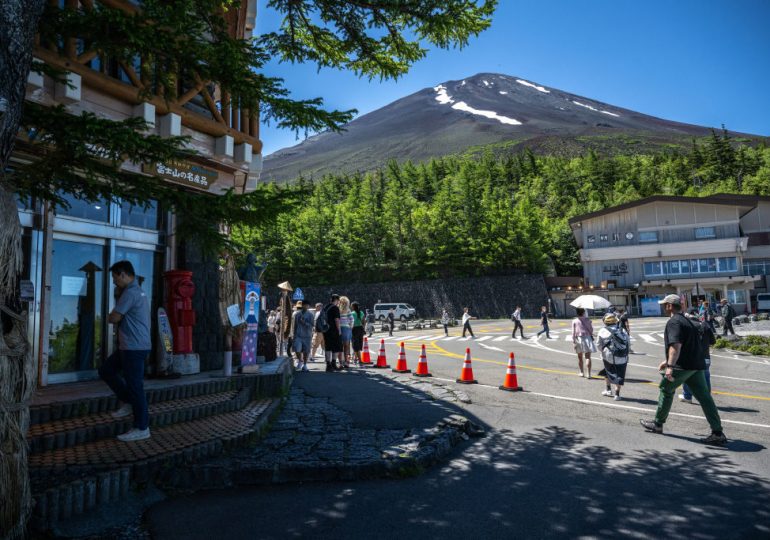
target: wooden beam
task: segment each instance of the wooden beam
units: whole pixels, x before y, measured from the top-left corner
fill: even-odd
[[[126,64],[122,61],[119,61],[119,64],[126,73],[131,81],[133,85],[139,88],[143,88],[143,85],[133,67]]]
[[[192,88],[186,92],[175,101],[176,105],[182,106],[193,98],[199,93],[200,93],[204,86],[204,82],[200,81],[202,82],[197,83],[195,87]]]
[[[79,63],[69,61],[57,54],[38,47],[34,53],[37,58],[57,68],[79,74],[82,78],[83,83],[105,94],[133,105],[146,101],[155,105],[157,113],[162,115],[171,112],[178,114],[182,120],[182,124],[193,130],[216,137],[231,135],[236,143],[248,142],[258,152],[262,147],[261,141],[228,127],[223,124],[193,112],[173,103],[169,103],[161,97],[157,96],[150,99],[140,98],[140,89],[93,70]]]
[[[210,95],[205,85],[201,90],[201,92],[208,107],[210,111],[216,120],[221,124],[226,125],[226,123],[223,118],[216,106],[216,104]]]
[[[94,49],[86,51],[77,57],[77,62],[81,64],[85,64],[87,63],[99,55],[99,51]]]

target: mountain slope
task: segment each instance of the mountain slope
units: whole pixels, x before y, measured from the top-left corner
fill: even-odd
[[[537,84],[521,78],[497,74],[483,73],[460,81],[452,81],[419,91],[349,122],[344,133],[323,133],[309,138],[298,145],[280,150],[265,158],[262,179],[284,181],[300,176],[317,177],[324,174],[371,170],[381,166],[391,159],[418,162],[435,157],[486,147],[494,149],[512,151],[527,147],[536,152],[574,155],[592,149],[607,153],[623,153],[689,145],[691,138],[708,135],[708,128],[665,120]]]

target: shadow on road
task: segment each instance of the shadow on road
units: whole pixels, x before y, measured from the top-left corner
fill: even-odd
[[[595,443],[582,432],[552,425],[520,434],[505,430],[490,432],[486,437],[465,443],[450,462],[436,466],[420,476],[396,480],[285,485],[206,492],[165,501],[151,509],[145,517],[154,539],[187,538],[269,539],[298,538],[328,539],[363,538],[371,539],[414,538],[461,539],[478,538],[691,538],[706,539],[770,538],[770,486],[760,477],[740,469],[730,458],[730,452],[758,452],[765,447],[745,441],[731,441],[725,451],[702,446],[688,450],[641,450],[622,453]],[[401,425],[414,406],[405,401],[419,399],[421,392],[395,382],[332,375],[308,378],[301,385],[316,395],[336,394],[332,399],[354,413],[356,424],[369,425],[374,414],[378,421],[389,414],[399,416],[389,421]],[[468,414],[456,406],[443,404],[441,414],[451,411]],[[346,379],[353,381],[348,393],[337,394]],[[394,409],[381,408],[390,399],[394,400]],[[379,394],[367,402],[367,391]],[[433,421],[433,410],[423,419]]]

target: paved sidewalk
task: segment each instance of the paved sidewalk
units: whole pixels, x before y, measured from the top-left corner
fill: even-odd
[[[254,447],[240,449],[229,455],[212,461],[175,470],[166,480],[166,486],[181,489],[201,489],[305,481],[325,481],[339,479],[358,479],[414,475],[443,458],[461,441],[483,433],[483,429],[466,417],[467,413],[451,402],[469,401],[464,394],[440,383],[391,373],[355,369],[344,373],[309,372],[297,374],[284,408],[263,439]]]

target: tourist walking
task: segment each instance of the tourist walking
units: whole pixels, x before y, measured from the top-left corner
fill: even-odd
[[[360,309],[359,305],[356,301],[351,304],[351,313],[353,321],[352,326],[352,346],[356,366],[360,365],[361,359],[361,352],[363,348],[364,331],[364,314]]]
[[[733,327],[732,322],[735,316],[735,311],[733,307],[729,304],[727,299],[723,298],[721,301],[721,315],[723,319],[723,336],[727,336],[729,331],[732,335],[736,335]]]
[[[375,329],[375,317],[373,313],[368,309],[366,309],[366,313],[365,317],[366,321],[366,332],[369,338],[371,338]]]
[[[540,315],[542,330],[537,333],[537,337],[544,333],[546,334],[546,339],[550,339],[549,326],[549,315],[545,306],[541,306],[541,311]]]
[[[145,362],[151,350],[150,317],[150,306],[146,295],[138,284],[132,262],[125,260],[114,263],[109,269],[115,286],[116,304],[108,316],[108,322],[117,326],[118,344],[117,350],[110,355],[98,369],[99,376],[112,390],[123,405],[111,414],[115,418],[122,418],[133,414],[133,427],[126,433],[118,435],[118,439],[125,442],[142,440],[150,438],[148,405],[143,385]]]
[[[462,318],[463,330],[462,336],[466,338],[466,331],[469,333],[471,337],[475,339],[475,336],[472,330],[470,322],[472,319],[476,319],[476,317],[469,315],[469,308],[465,306],[464,311]]]
[[[716,334],[715,319],[715,312],[711,307],[709,301],[704,301],[702,305],[703,305],[703,310],[700,316],[700,320],[710,327],[710,329],[713,334]]]
[[[389,336],[392,336],[395,322],[395,312],[393,308],[392,308],[388,311],[387,316],[388,326]]]
[[[617,401],[621,400],[621,389],[624,384],[628,360],[630,339],[614,313],[608,313],[603,317],[604,327],[600,329],[597,335],[597,345],[602,354],[603,368],[599,375],[604,375],[606,388],[602,395],[613,398]],[[615,392],[612,391],[612,385],[615,385]]]
[[[579,373],[581,377],[591,378],[591,354],[597,351],[593,336],[594,330],[590,319],[585,314],[585,308],[576,308],[576,312],[577,316],[572,320],[572,337],[574,348],[578,358]]]
[[[347,369],[350,367],[353,319],[350,307],[350,300],[345,296],[341,296],[339,304],[340,314],[340,320],[341,336],[343,348],[343,367]]]
[[[705,356],[698,330],[693,323],[682,315],[681,300],[677,294],[669,294],[661,301],[669,318],[665,328],[664,341],[665,358],[658,367],[663,373],[659,387],[660,391],[657,409],[654,420],[639,420],[646,431],[660,434],[667,419],[676,390],[681,385],[686,382],[699,403],[713,432],[701,442],[719,445],[726,444],[727,439],[723,432],[720,417],[705,378]]]
[[[525,339],[523,332],[523,326],[521,320],[521,307],[517,305],[512,315],[512,319],[514,326],[512,333],[512,338],[515,338],[517,329],[520,331],[521,339]]]
[[[343,349],[341,335],[340,310],[338,306],[340,299],[338,294],[332,294],[330,298],[330,302],[323,310],[323,315],[318,319],[319,327],[324,320],[327,329],[323,332],[324,339],[326,366],[326,371],[329,372],[342,369],[343,361]],[[335,359],[339,361],[339,365],[335,361]]]
[[[293,314],[292,327],[293,335],[292,346],[297,358],[297,364],[296,369],[299,371],[308,371],[307,363],[311,352],[311,346],[314,324],[314,316],[309,310],[309,301],[305,300],[298,302],[300,309]]]
[[[710,355],[710,346],[715,344],[716,340],[715,334],[708,323],[697,321],[698,316],[692,311],[685,315],[688,319],[692,320],[694,324],[702,326],[702,333],[699,334],[702,340],[702,347],[705,352],[705,362],[706,366],[704,374],[709,391],[711,390],[710,377],[710,366],[711,362]],[[680,401],[690,403],[692,403],[692,392],[687,383],[683,383],[682,388],[683,392],[679,396]]]
[[[314,322],[312,344],[312,348],[310,356],[310,361],[313,362],[319,348],[322,350],[322,355],[323,357],[324,341],[324,333],[318,330],[318,319],[322,312],[323,308],[323,304],[316,302],[315,307]]]
[[[450,319],[449,314],[446,309],[443,309],[442,312],[441,319],[441,323],[443,326],[445,334],[445,336],[448,336],[448,327]]]

